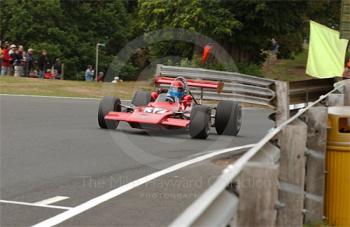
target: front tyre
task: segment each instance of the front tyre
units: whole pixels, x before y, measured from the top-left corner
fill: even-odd
[[[147,106],[148,104],[151,100],[151,96],[150,92],[144,91],[136,91],[131,102],[132,105],[137,106]]]
[[[223,134],[226,135],[232,135],[236,136],[240,130],[241,126],[242,118],[242,114],[241,107],[239,103],[240,102],[230,101],[220,101],[217,106],[216,113],[215,122],[215,126],[216,130],[219,135]]]
[[[112,111],[119,112],[121,111],[121,102],[119,98],[112,97],[110,96],[105,96],[100,102],[98,112],[98,123],[101,128],[106,129],[116,129],[119,123],[119,121],[107,120],[105,120],[105,116],[110,112]]]
[[[208,136],[210,131],[211,123],[211,111],[210,107],[198,105],[195,105],[192,109],[190,117],[189,131],[191,138],[202,139],[206,139]]]

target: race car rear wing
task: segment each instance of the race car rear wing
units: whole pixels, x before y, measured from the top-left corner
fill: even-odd
[[[224,83],[220,81],[216,81],[200,80],[201,79],[195,80],[191,79],[187,79],[187,85],[190,87],[194,87],[212,89],[214,89],[218,92],[216,93],[221,93],[222,89],[223,89]],[[165,84],[171,84],[174,80],[174,78],[166,77],[156,76],[154,81],[156,85]]]

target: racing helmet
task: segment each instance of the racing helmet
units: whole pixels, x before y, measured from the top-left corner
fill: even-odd
[[[176,97],[179,98],[180,101],[182,98],[185,94],[185,86],[183,82],[178,80],[176,80],[172,82],[168,91],[168,96]]]

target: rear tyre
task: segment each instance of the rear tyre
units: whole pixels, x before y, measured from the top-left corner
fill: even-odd
[[[106,129],[116,129],[119,123],[119,121],[107,120],[105,120],[105,116],[110,112],[112,111],[119,112],[121,111],[121,102],[119,98],[112,97],[110,96],[105,96],[100,102],[98,112],[98,123],[101,128]]]
[[[189,131],[191,138],[202,139],[206,139],[208,136],[210,131],[211,123],[211,110],[208,106],[195,105],[192,109],[190,117]]]
[[[223,134],[226,135],[232,135],[236,136],[240,130],[241,126],[242,118],[241,107],[239,103],[234,101],[220,101],[217,106],[216,113],[215,122],[215,126],[216,130],[219,135]]]
[[[143,91],[136,91],[133,97],[131,104],[133,104],[135,106],[147,106],[148,104],[151,100],[151,94],[149,92]]]

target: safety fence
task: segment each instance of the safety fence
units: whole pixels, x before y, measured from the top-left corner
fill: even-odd
[[[282,84],[281,88],[286,91],[278,95],[280,114],[276,116],[276,127],[271,129],[265,137],[233,163],[226,168],[214,183],[170,225],[174,227],[179,226],[303,226],[303,223],[320,223],[324,220],[323,211],[323,202],[325,179],[325,158],[327,135],[328,106],[337,105],[350,105],[350,79],[335,84],[333,89],[326,94],[321,96],[307,107],[299,110],[294,116],[289,117],[288,100],[288,86]],[[285,97],[279,97],[284,94]]]
[[[180,76],[190,79],[198,79],[224,82],[224,86],[222,91],[219,95],[217,92],[208,90],[201,90],[193,87],[192,92],[196,98],[202,98],[206,100],[231,100],[264,106],[275,109],[277,105],[277,95],[280,90],[279,85],[279,81],[233,72],[220,71],[196,68],[169,66],[158,64],[156,74],[158,76],[165,76],[174,78]],[[288,83],[290,100],[294,103],[308,102],[316,100],[320,95],[332,90],[333,79],[319,80],[312,80],[293,82]]]

